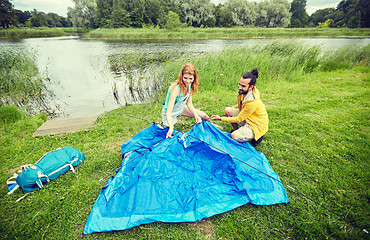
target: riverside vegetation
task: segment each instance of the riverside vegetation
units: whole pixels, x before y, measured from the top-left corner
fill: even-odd
[[[36,28],[16,28],[4,29],[0,29],[0,38],[15,38],[36,37],[54,37],[70,35],[79,35],[79,34],[87,31],[88,30],[84,30],[75,28],[59,28],[40,27]]]
[[[51,28],[41,27],[39,28],[24,28],[0,29],[0,38],[12,38],[35,37],[46,37],[57,36],[76,35],[88,38],[154,38],[158,39],[177,38],[191,38],[195,39],[202,38],[236,38],[253,37],[257,38],[286,37],[363,37],[368,37],[370,34],[370,29],[366,28],[357,28],[353,29],[347,28],[266,28],[244,27],[220,28],[195,28],[191,27],[172,29],[157,29],[153,27],[143,28],[104,28],[94,29],[70,28]]]
[[[356,28],[358,29],[340,28],[282,28],[263,28],[243,27],[221,28],[195,28],[190,27],[186,28],[181,28],[169,30],[170,29],[145,29],[125,28],[113,29],[101,28],[90,31],[83,36],[90,38],[190,38],[194,39],[203,38],[239,38],[252,37],[256,38],[285,37],[352,37],[350,36],[364,37],[370,35],[370,30],[366,28],[367,29]]]
[[[275,172],[280,176],[281,180],[362,227],[357,228],[298,194],[287,189],[290,203],[286,205],[258,206],[248,204],[228,212],[214,216],[196,223],[152,223],[124,231],[86,235],[84,239],[286,239],[364,239],[369,237],[361,228],[368,228],[370,220],[369,191],[368,186],[370,178],[369,167],[369,93],[370,81],[369,68],[370,46],[347,46],[333,52],[323,52],[318,46],[308,47],[299,43],[289,44],[279,41],[274,41],[266,45],[252,48],[246,47],[220,52],[207,53],[197,57],[169,59],[163,63],[163,82],[167,85],[177,77],[178,69],[186,62],[191,62],[197,67],[200,78],[200,90],[194,98],[194,105],[209,114],[223,114],[224,107],[235,104],[238,79],[246,71],[258,66],[260,74],[257,83],[270,118],[269,131],[257,149],[265,154]],[[62,135],[32,138],[32,134],[45,120],[45,114],[31,116],[12,106],[2,106],[0,112],[0,183],[0,211],[3,215],[0,221],[0,238],[5,239],[75,239],[80,236],[90,211],[101,189],[107,181],[97,181],[121,165],[120,145],[144,128],[150,126],[148,122],[109,113],[100,116],[93,129]],[[72,146],[82,151],[86,156],[86,160],[76,168],[76,174],[68,172],[42,189],[33,192],[19,203],[13,202],[25,193],[20,190],[8,197],[5,181],[18,166],[36,162],[44,153],[65,146]],[[165,89],[161,89],[160,97],[150,104],[129,106],[114,111],[160,122],[161,101],[165,98]],[[194,123],[193,119],[182,118],[175,128],[180,129]],[[232,130],[228,124],[217,122],[227,131]],[[121,64],[116,61],[116,68]]]
[[[24,50],[1,49],[0,52],[0,99],[2,105],[6,104],[9,105],[16,104],[14,105],[22,106],[31,100],[39,98],[43,95],[43,91],[47,91],[45,88],[45,83],[41,75],[38,71],[35,59],[34,53]]]

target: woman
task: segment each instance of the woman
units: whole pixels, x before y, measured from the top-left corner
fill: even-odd
[[[177,80],[172,83],[168,90],[166,100],[163,105],[162,114],[162,122],[164,126],[169,127],[169,129],[166,135],[166,138],[173,138],[172,134],[174,129],[174,125],[177,121],[177,117],[181,116],[192,117],[196,119],[196,123],[200,123],[203,119],[204,120],[210,121],[207,114],[197,109],[195,109],[192,103],[192,96],[199,88],[197,71],[194,65],[187,63],[181,69]]]

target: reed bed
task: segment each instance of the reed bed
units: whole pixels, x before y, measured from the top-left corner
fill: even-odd
[[[299,80],[300,76],[316,72],[322,72],[333,71],[341,69],[350,69],[358,65],[368,66],[370,61],[370,45],[348,45],[333,51],[324,51],[320,45],[312,46],[305,45],[298,41],[291,41],[275,40],[264,45],[225,50],[221,52],[215,52],[191,59],[187,58],[181,58],[172,61],[165,65],[164,70],[164,81],[168,83],[177,78],[177,69],[180,69],[183,63],[190,61],[197,67],[200,75],[202,88],[206,90],[211,90],[218,87],[218,86],[230,90],[235,89],[235,81],[239,79],[243,73],[257,67],[260,72],[260,81],[266,84],[282,81],[295,81]],[[183,56],[190,56],[187,53]]]
[[[222,28],[195,28],[189,27],[187,28],[181,28],[172,30],[151,28],[141,29],[130,28],[110,29],[102,28],[93,30],[85,34],[84,37],[91,38],[168,38],[231,38],[259,38],[292,37],[366,37],[370,36],[370,30],[368,29],[331,28],[326,29],[320,28],[262,28],[244,27]]]
[[[173,30],[156,28],[152,27],[146,28],[115,28],[111,29],[105,28],[94,29],[70,28],[53,28],[41,27],[39,28],[20,28],[0,29],[0,38],[14,38],[37,37],[50,37],[70,35],[81,35],[87,38],[127,38],[160,39],[177,38],[181,39],[185,38],[189,39],[208,38],[271,38],[288,37],[292,38],[311,37],[329,37],[333,38],[340,37],[370,37],[370,30],[358,28],[354,29],[344,28],[266,28],[244,27],[222,28],[195,28],[191,27],[174,29]]]
[[[129,71],[135,69],[141,69],[147,67],[151,64],[160,64],[172,59],[176,56],[181,55],[185,53],[170,52],[150,53],[132,53],[130,51],[120,54],[115,54],[108,56],[108,60],[110,68],[113,72],[124,72]]]
[[[190,52],[165,52],[157,54],[150,53],[134,54],[128,53],[111,55],[108,60],[112,71],[117,72],[122,72],[129,71],[133,69],[144,68],[154,63],[159,67],[163,69],[163,74],[156,80],[159,84],[158,91],[156,95],[155,100],[161,101],[161,97],[166,92],[168,83],[174,81],[177,77],[178,71],[185,62],[193,62],[197,67],[202,80],[201,83],[203,89],[207,90],[211,90],[219,87],[231,90],[235,89],[235,79],[239,79],[243,73],[257,67],[260,72],[260,79],[266,84],[281,81],[296,81],[300,76],[315,72],[319,72],[334,71],[340,69],[350,69],[355,66],[361,64],[368,66],[370,58],[370,45],[363,46],[357,45],[347,45],[334,51],[324,51],[320,45],[309,46],[295,40],[290,41],[278,39],[264,45],[259,45],[251,47],[243,47],[235,49],[230,49],[219,52],[214,52],[207,54]],[[206,71],[208,74],[201,74]]]
[[[44,80],[38,70],[35,59],[35,55],[27,50],[17,49],[4,49],[0,51],[0,95],[1,105],[14,104],[21,106],[27,103],[30,99],[42,96],[44,92],[46,92]]]
[[[53,37],[69,35],[77,35],[80,31],[79,29],[75,28],[55,28],[42,27],[38,28],[16,28],[4,29],[0,29],[0,38],[19,38],[38,37]]]

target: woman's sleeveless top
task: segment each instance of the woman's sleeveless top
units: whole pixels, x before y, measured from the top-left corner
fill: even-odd
[[[177,117],[181,116],[184,111],[186,107],[188,98],[189,98],[191,89],[191,85],[189,85],[187,93],[185,96],[182,93],[178,84],[175,86],[179,89],[179,94],[175,101],[171,116],[172,120],[172,124],[175,124],[177,121]],[[163,105],[162,114],[162,123],[164,126],[168,126],[168,124],[166,118],[166,113],[171,93],[172,87],[174,87],[176,83],[173,83],[168,89],[166,100],[162,105]]]

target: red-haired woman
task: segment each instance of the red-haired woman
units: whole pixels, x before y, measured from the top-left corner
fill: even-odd
[[[192,103],[192,97],[199,88],[197,71],[194,65],[187,63],[181,69],[177,80],[172,83],[168,90],[166,100],[163,105],[162,114],[162,124],[167,127],[170,127],[165,138],[173,138],[172,134],[174,129],[174,125],[177,121],[177,117],[181,116],[192,117],[196,119],[196,123],[199,123],[203,120],[211,121],[210,120],[209,116],[205,113],[197,109],[195,109]]]

